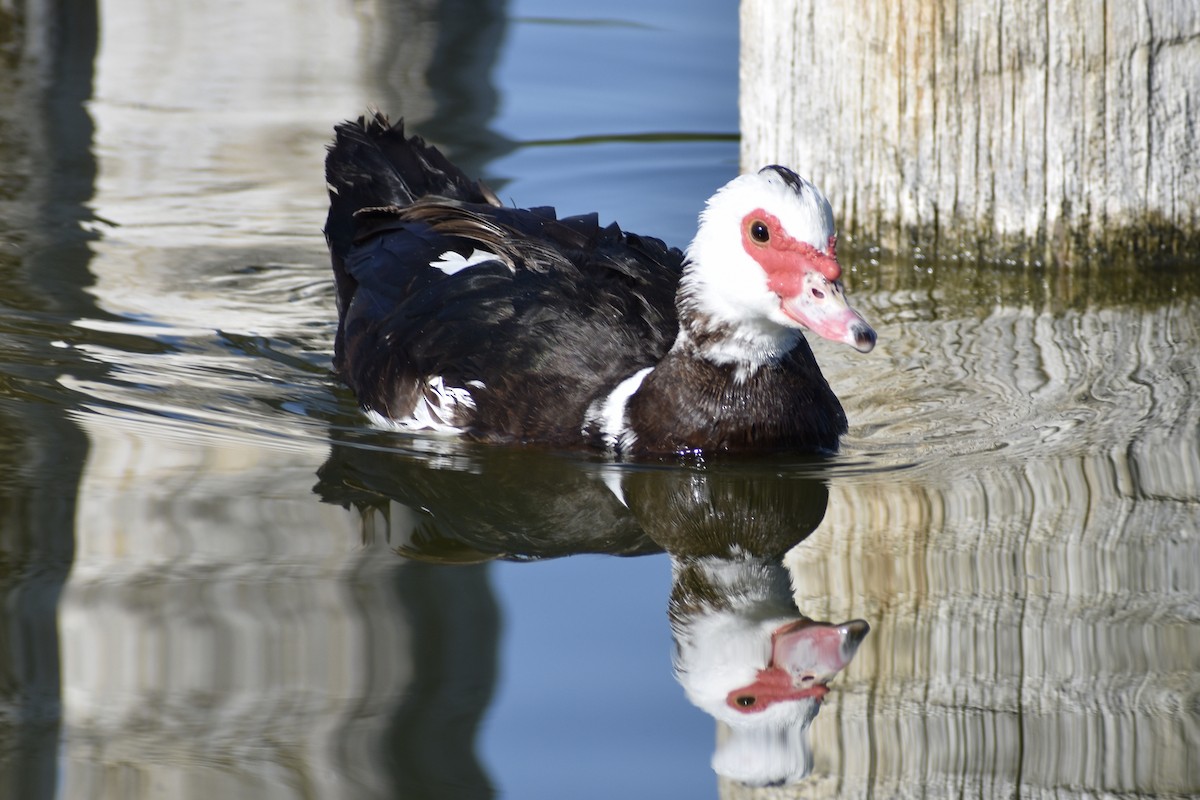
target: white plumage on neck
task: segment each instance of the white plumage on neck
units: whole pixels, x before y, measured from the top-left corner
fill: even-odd
[[[689,325],[687,320],[682,324],[672,349],[676,353],[687,355],[697,355],[715,364],[734,366],[734,380],[740,383],[746,381],[758,368],[775,364],[796,346],[797,341],[802,335],[800,331],[776,325],[761,325],[752,323],[720,330],[714,330],[715,336],[704,336],[698,345],[688,327],[704,326],[704,322],[694,321]]]

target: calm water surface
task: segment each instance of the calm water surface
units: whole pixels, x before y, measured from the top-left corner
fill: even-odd
[[[570,454],[489,449],[372,431],[328,372],[336,316],[323,239],[322,151],[334,123],[376,104],[435,139],[514,202],[590,212],[684,245],[703,199],[738,171],[736,13],[729,3],[369,2],[196,2],[172,9],[137,0],[38,13],[0,9],[0,682],[0,796],[17,798],[770,797],[1187,797],[1200,793],[1200,289],[1196,260],[1136,272],[1097,265],[1058,270],[850,254],[848,291],[881,336],[869,356],[818,341],[813,346],[852,423],[842,454],[823,461],[778,457],[734,464],[627,466]],[[672,671],[673,633],[699,637],[707,618],[688,613],[689,578],[751,573],[760,604],[827,623],[864,619],[871,629],[808,725],[747,737],[713,721]],[[808,775],[784,788],[756,789],[713,773],[714,756]]]

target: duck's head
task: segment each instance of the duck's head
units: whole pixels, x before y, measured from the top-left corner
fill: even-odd
[[[829,202],[816,186],[783,166],[768,166],[756,173],[739,176],[724,186],[710,199],[700,217],[698,232],[688,249],[688,266],[681,284],[681,307],[711,329],[726,326],[784,342],[804,327],[825,338],[848,344],[864,353],[874,348],[876,333],[847,302],[841,279],[842,270],[835,253],[836,234]]]
[[[716,773],[752,786],[795,782],[807,775],[813,764],[807,733],[828,690],[828,683],[849,664],[870,628],[862,619],[833,625],[794,615],[756,619],[746,614],[718,613],[696,621],[677,640],[676,671],[691,701],[715,717],[724,727],[712,762]]]

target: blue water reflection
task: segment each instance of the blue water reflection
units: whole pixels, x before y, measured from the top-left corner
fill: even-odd
[[[665,610],[665,595],[670,583],[670,567],[665,555],[617,562],[586,555],[578,559],[531,565],[499,565],[493,579],[506,612],[502,660],[513,666],[502,678],[480,740],[480,754],[511,796],[573,796],[601,798],[618,792],[627,796],[711,796],[713,783],[708,763],[713,746],[711,720],[686,701],[670,672],[671,637]],[[544,666],[531,681],[525,667],[533,663]]]

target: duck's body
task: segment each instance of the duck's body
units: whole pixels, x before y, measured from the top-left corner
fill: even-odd
[[[722,274],[719,262],[705,270],[696,267],[704,226],[687,255],[654,239],[600,226],[595,215],[557,219],[552,209],[508,209],[434,150],[380,118],[340,125],[326,165],[332,203],[326,228],[338,290],[339,322],[334,367],[375,421],[398,427],[462,432],[484,440],[596,446],[624,454],[780,448],[834,451],[847,420],[791,316],[799,302],[774,293],[782,312],[746,307],[736,280]],[[833,273],[822,285],[841,302],[838,337],[869,350],[875,335],[840,298],[840,287]],[[755,281],[808,290],[807,278],[770,272],[774,262],[764,259]],[[791,192],[812,187],[780,167],[764,180]],[[803,255],[826,272],[837,262],[811,246]],[[775,226],[777,215],[759,213]]]

